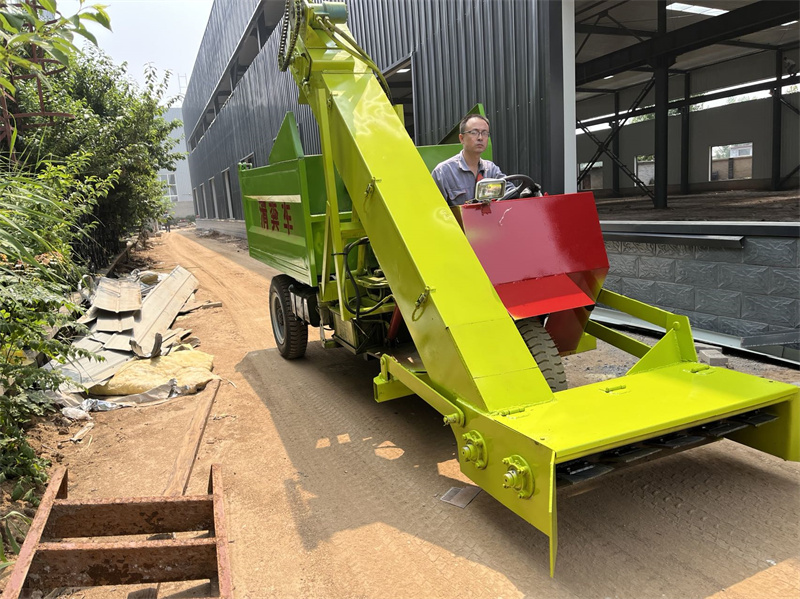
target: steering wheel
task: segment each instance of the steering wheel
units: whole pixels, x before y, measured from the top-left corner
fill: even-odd
[[[521,174],[515,174],[513,175],[509,175],[503,178],[503,181],[510,182],[512,186],[499,200],[500,201],[522,197],[522,192],[526,189],[530,189],[533,195],[537,195],[542,187],[535,182],[529,176]]]

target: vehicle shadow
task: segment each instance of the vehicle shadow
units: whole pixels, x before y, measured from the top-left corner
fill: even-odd
[[[274,349],[251,352],[236,366],[268,409],[297,475],[283,483],[304,548],[309,551],[345,532],[380,523],[503,575],[524,595],[555,597],[707,597],[796,554],[800,530],[797,515],[800,468],[727,441],[689,451],[618,473],[585,493],[558,497],[559,548],[555,579],[549,577],[547,538],[483,491],[463,510],[439,500],[449,488],[467,484],[457,471],[455,439],[437,412],[416,396],[379,404],[372,399],[372,379],[379,371],[378,361],[365,361],[342,350],[324,350],[315,343],[301,360],[285,361]],[[375,549],[384,567],[402,557],[391,534]],[[440,567],[458,570],[464,562],[454,559]]]

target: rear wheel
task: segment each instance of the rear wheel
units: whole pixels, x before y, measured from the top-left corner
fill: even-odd
[[[289,286],[294,282],[292,278],[286,275],[278,275],[272,279],[269,294],[269,306],[273,332],[276,343],[280,353],[285,359],[293,359],[301,357],[305,354],[308,336],[307,324],[298,319],[291,310],[291,300],[289,290]]]
[[[521,335],[552,391],[561,391],[567,389],[567,382],[563,363],[556,347],[551,337],[539,319],[534,317],[517,321],[516,323]]]

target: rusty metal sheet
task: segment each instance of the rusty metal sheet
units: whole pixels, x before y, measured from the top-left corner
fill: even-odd
[[[184,496],[180,497],[158,497],[88,500],[58,500],[53,507],[43,535],[47,538],[94,537],[208,530],[213,530],[214,514],[212,498],[205,496]]]
[[[138,311],[142,306],[142,301],[140,284],[136,281],[129,281],[117,279],[112,279],[104,277],[99,282],[93,303],[96,308],[116,313]]]
[[[114,335],[110,341],[105,344],[105,349],[109,349],[121,351],[131,351],[130,341],[131,337],[143,348],[153,347],[156,333],[165,333],[170,327],[188,298],[198,285],[197,279],[188,271],[181,266],[177,267],[147,295],[142,303],[142,309],[135,317],[132,335],[122,333]]]
[[[76,587],[154,583],[189,580],[216,579],[216,539],[203,538],[101,543],[83,542],[39,543],[25,583],[25,588],[46,589],[57,587]]]

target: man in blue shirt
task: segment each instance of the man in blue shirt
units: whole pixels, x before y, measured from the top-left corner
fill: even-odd
[[[486,117],[472,113],[462,120],[459,127],[459,139],[463,147],[462,151],[453,157],[438,164],[432,172],[432,176],[444,198],[450,206],[460,205],[474,199],[475,187],[477,182],[484,178],[501,178],[505,176],[497,165],[490,161],[479,158],[481,154],[486,148],[489,138],[489,122]]]

